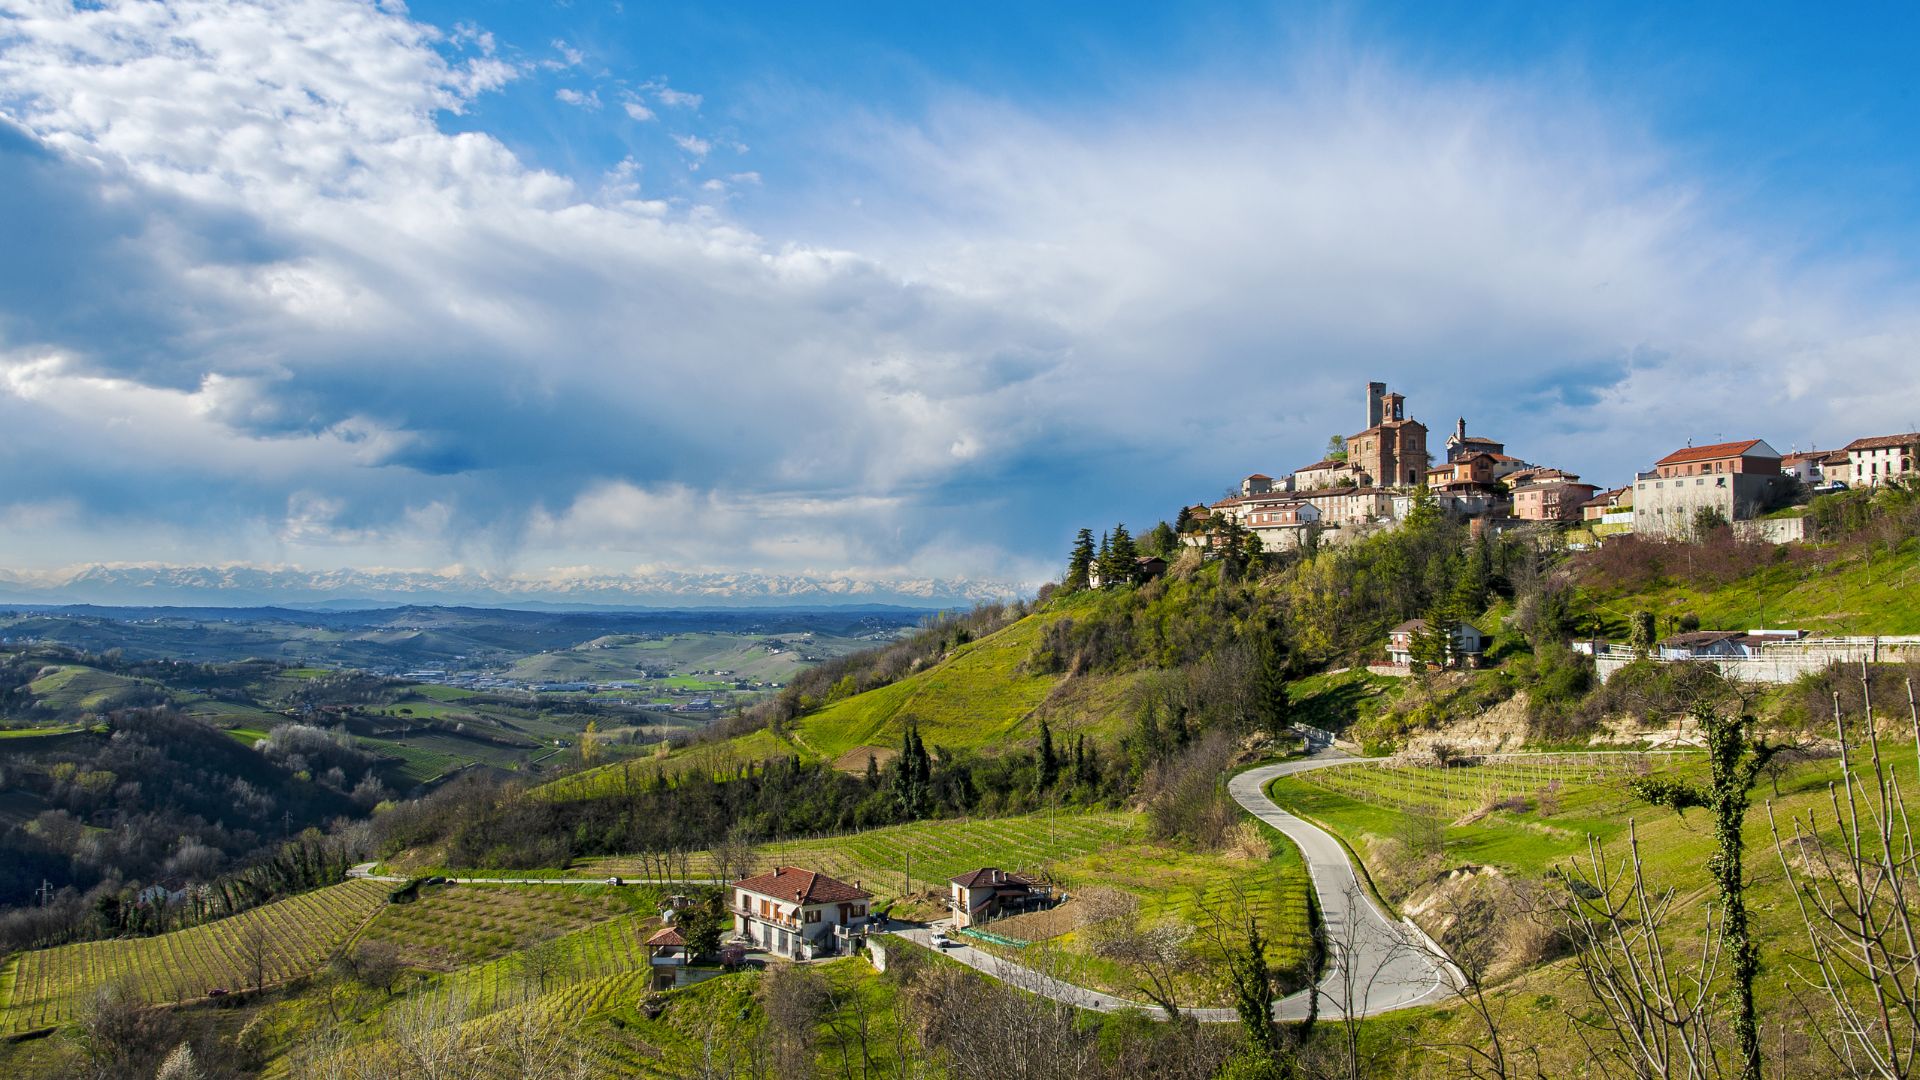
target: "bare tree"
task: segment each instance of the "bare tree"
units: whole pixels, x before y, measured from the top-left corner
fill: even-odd
[[[712,848],[715,876],[724,881],[732,881],[752,876],[758,861],[758,851],[744,827],[737,822],[722,840]]]
[[[815,1074],[814,1061],[818,1025],[828,1008],[828,997],[823,978],[814,970],[796,965],[775,964],[764,973],[756,995],[766,1020],[764,1036],[768,1044],[770,1066],[775,1074],[784,1077],[809,1077]]]
[[[1432,921],[1447,928],[1444,946],[1417,935],[1407,935],[1405,947],[1421,954],[1437,969],[1464,1010],[1476,1021],[1481,1037],[1431,1044],[1426,1047],[1445,1056],[1473,1080],[1544,1080],[1538,1046],[1517,1045],[1506,1033],[1506,1004],[1514,995],[1494,995],[1492,988],[1502,949],[1529,937],[1552,933],[1548,927],[1539,925],[1546,917],[1519,888],[1482,879],[1469,886],[1472,894],[1448,893],[1429,910]],[[1518,959],[1523,963],[1538,958],[1530,955]]]
[[[359,943],[350,954],[351,969],[355,977],[365,985],[380,990],[388,997],[392,997],[396,985],[407,971],[397,946],[390,942],[368,938]]]
[[[450,992],[421,995],[405,1001],[386,1013],[386,1027],[391,1053],[379,1056],[381,1062],[370,1067],[392,1066],[392,1077],[411,1077],[417,1080],[459,1080],[472,1074],[470,1031],[467,1022],[471,1015],[470,1004],[463,994]]]
[[[483,1048],[490,1058],[504,1066],[506,1074],[518,1080],[586,1080],[594,1074],[592,1064],[579,1037],[578,1025],[567,1021],[554,1011],[534,1004],[509,1010],[484,1022],[487,1045]]]
[[[179,1022],[167,1011],[149,1008],[135,990],[125,983],[114,981],[100,985],[80,1018],[74,1036],[85,1057],[84,1075],[109,1080],[150,1072],[164,1053],[180,1042]]]
[[[529,999],[546,993],[550,983],[562,974],[567,965],[567,956],[555,939],[549,938],[520,951],[514,959],[514,969],[519,978],[522,996]]]
[[[1575,950],[1575,964],[1598,1011],[1597,1019],[1587,1012],[1573,1014],[1574,1026],[1595,1065],[1608,1075],[1702,1080],[1723,1075],[1713,1041],[1720,1025],[1715,1015],[1716,981],[1722,941],[1721,925],[1709,911],[1695,958],[1688,960],[1663,936],[1674,897],[1674,890],[1656,891],[1644,878],[1636,831],[1629,822],[1629,859],[1617,866],[1608,861],[1599,842],[1590,838],[1587,859],[1567,876],[1567,898],[1561,909],[1561,923]]]
[[[1103,925],[1093,943],[1096,955],[1117,962],[1126,970],[1133,990],[1160,1007],[1170,1020],[1180,1020],[1182,977],[1190,967],[1191,953],[1189,946],[1195,932],[1191,925],[1173,916],[1147,924],[1111,922]]]
[[[1867,769],[1853,765],[1849,735],[1836,692],[1833,709],[1842,766],[1840,783],[1828,786],[1831,831],[1823,835],[1816,812],[1790,819],[1786,836],[1768,805],[1776,852],[1795,897],[1809,948],[1806,974],[1834,1021],[1809,1025],[1853,1076],[1910,1077],[1920,1070],[1920,914],[1920,854],[1895,770],[1884,758],[1872,713],[1871,690],[1863,664]],[[1916,761],[1920,763],[1920,709],[1911,679],[1907,681],[1909,717]]]
[[[256,990],[262,988],[278,951],[271,927],[264,918],[253,918],[239,928],[236,934],[236,944],[244,972],[250,980],[250,985]]]

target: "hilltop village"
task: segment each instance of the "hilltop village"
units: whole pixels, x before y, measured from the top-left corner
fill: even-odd
[[[1429,428],[1408,414],[1406,398],[1379,381],[1366,384],[1364,429],[1335,441],[1327,456],[1278,478],[1257,472],[1242,478],[1236,495],[1183,508],[1177,528],[1190,546],[1217,547],[1228,525],[1257,537],[1263,551],[1284,551],[1319,543],[1342,543],[1401,522],[1424,494],[1449,516],[1469,522],[1476,535],[1526,525],[1555,526],[1579,533],[1568,540],[1586,544],[1624,533],[1678,540],[1726,523],[1744,538],[1783,542],[1808,538],[1809,519],[1792,511],[1818,493],[1879,485],[1920,471],[1920,432],[1858,438],[1838,450],[1779,452],[1763,438],[1676,447],[1619,487],[1602,488],[1563,468],[1515,457],[1500,440],[1470,433],[1464,418],[1457,419],[1438,457],[1429,448]]]

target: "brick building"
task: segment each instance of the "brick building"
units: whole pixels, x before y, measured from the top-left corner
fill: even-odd
[[[1781,472],[1781,455],[1761,439],[1747,440],[1684,448],[1659,459],[1654,470],[1639,474],[1634,484],[1633,503],[1635,533],[1658,537],[1686,537],[1692,535],[1700,512],[1711,510],[1728,522],[1748,520],[1765,512],[1791,492],[1794,480]]]
[[[1410,487],[1423,483],[1430,461],[1426,445],[1427,428],[1405,416],[1405,396],[1388,392],[1385,383],[1371,382],[1367,384],[1367,429],[1346,438],[1347,465],[1358,474],[1361,486]]]

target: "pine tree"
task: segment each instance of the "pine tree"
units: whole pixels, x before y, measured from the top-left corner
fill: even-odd
[[[1091,572],[1095,564],[1096,551],[1091,529],[1080,528],[1072,549],[1064,586],[1069,591],[1085,590],[1089,587]]]
[[[1178,513],[1173,529],[1178,534],[1184,534],[1191,530],[1193,523],[1191,508],[1183,505]]]
[[[1103,569],[1104,584],[1113,585],[1134,584],[1138,572],[1137,548],[1130,534],[1123,524],[1116,525],[1112,533],[1108,555],[1111,561],[1110,569]]]
[[[1111,539],[1110,534],[1102,532],[1094,563],[1102,588],[1110,585],[1113,579],[1112,572],[1113,565]]]
[[[1171,559],[1177,551],[1179,543],[1175,529],[1162,520],[1149,533],[1140,546],[1141,553]]]

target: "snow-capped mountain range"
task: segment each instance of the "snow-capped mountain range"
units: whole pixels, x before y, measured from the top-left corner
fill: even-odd
[[[955,578],[869,578],[728,572],[649,571],[631,574],[499,574],[468,570],[314,570],[254,565],[186,566],[151,564],[96,564],[53,571],[16,573],[0,569],[0,602],[123,605],[208,605],[233,606],[361,601],[376,603],[481,605],[556,604],[662,607],[887,604],[934,608],[1010,599],[1033,592],[1030,586]]]

